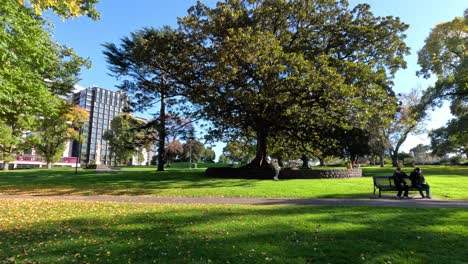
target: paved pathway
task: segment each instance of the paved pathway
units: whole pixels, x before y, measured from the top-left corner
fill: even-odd
[[[140,203],[171,204],[226,204],[249,205],[282,205],[305,206],[368,206],[407,207],[418,207],[461,208],[468,208],[468,200],[453,200],[423,199],[418,198],[412,199],[397,199],[390,197],[384,197],[380,199],[328,199],[315,198],[311,199],[293,198],[242,198],[188,197],[165,197],[143,196],[120,196],[98,195],[83,196],[69,195],[0,195],[0,203],[2,199],[46,199],[61,200],[88,201]]]

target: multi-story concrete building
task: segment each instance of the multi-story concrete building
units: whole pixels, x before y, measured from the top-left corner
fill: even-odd
[[[109,148],[106,140],[103,139],[103,136],[106,131],[110,129],[110,123],[114,117],[122,112],[127,103],[127,97],[125,93],[121,92],[115,92],[98,87],[90,87],[82,90],[72,95],[71,99],[73,103],[87,110],[89,114],[89,120],[83,127],[82,132],[85,140],[83,144],[81,144],[81,162],[88,163],[94,161],[103,164],[107,164],[109,160]],[[78,157],[80,151],[78,142],[74,142],[69,156]]]

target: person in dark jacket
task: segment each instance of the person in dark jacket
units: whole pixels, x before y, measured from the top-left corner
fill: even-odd
[[[412,187],[417,188],[422,198],[426,198],[431,199],[430,192],[430,187],[427,182],[426,182],[424,177],[420,168],[415,168],[413,172],[411,172],[410,176],[411,184],[412,182]],[[426,195],[424,195],[422,191],[424,189],[426,193]]]
[[[400,167],[397,167],[393,175],[393,177],[394,183],[398,191],[397,196],[399,198],[401,198],[401,195],[404,190],[404,198],[409,198],[408,195],[409,188],[404,179],[408,177],[406,173],[402,171]]]

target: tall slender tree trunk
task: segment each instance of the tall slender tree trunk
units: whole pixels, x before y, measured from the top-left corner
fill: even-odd
[[[268,133],[267,128],[263,123],[259,123],[257,127],[257,131],[256,138],[257,139],[256,146],[256,155],[254,159],[248,166],[253,168],[257,168],[266,166],[270,166],[269,165],[267,161],[267,141]]]
[[[165,126],[166,124],[166,117],[165,113],[166,101],[166,97],[165,93],[161,92],[161,96],[160,115],[160,121],[158,131],[159,136],[158,147],[158,166],[157,171],[164,171],[164,166],[166,162],[165,151],[166,128]]]
[[[2,170],[4,171],[8,171],[9,170],[9,166],[10,162],[3,161],[3,166]]]
[[[379,158],[380,160],[380,167],[384,167],[385,163],[384,165],[384,153],[383,150],[380,154]]]
[[[309,167],[309,157],[308,159],[307,155],[304,154],[303,153],[301,158],[303,162],[302,167],[303,168],[308,169]]]
[[[398,151],[396,150],[392,151],[390,151],[390,155],[392,160],[392,166],[394,167],[398,167]]]
[[[9,159],[12,155],[13,149],[10,145],[10,147],[4,149],[3,154],[3,166],[2,170],[4,171],[8,171],[9,169],[10,161],[6,161],[5,158],[6,160],[5,155]],[[6,155],[4,154],[6,153]]]

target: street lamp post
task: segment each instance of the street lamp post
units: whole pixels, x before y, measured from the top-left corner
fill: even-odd
[[[194,137],[189,137],[190,142],[189,145],[189,167],[191,170],[192,166],[192,153],[191,155],[192,149],[192,143],[194,139]]]
[[[79,162],[81,157],[81,153],[82,143],[81,144],[82,127],[79,128],[78,146],[79,149],[78,150],[78,156],[76,160],[75,169],[75,177],[77,174],[78,162]]]

